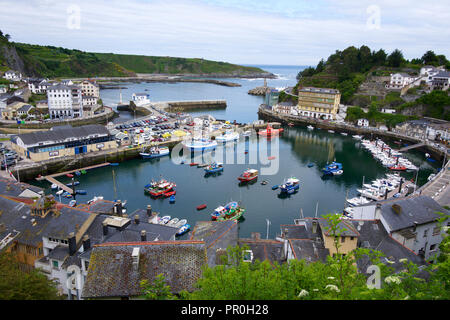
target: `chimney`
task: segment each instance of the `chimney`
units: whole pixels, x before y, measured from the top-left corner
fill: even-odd
[[[108,234],[108,225],[106,221],[104,221],[103,224],[103,236],[109,235]]]
[[[75,254],[76,252],[76,239],[75,234],[76,233],[72,232],[70,233],[69,234],[68,240],[69,248],[69,255],[71,256]]]
[[[140,220],[139,215],[136,214],[134,220],[135,224],[139,224]]]
[[[145,242],[146,240],[147,242],[146,232],[147,231],[143,230],[141,232],[141,241]]]
[[[122,215],[123,206],[122,205],[121,200],[117,200],[116,202],[117,210],[117,215],[120,216]]]
[[[385,201],[387,199],[388,195],[388,190],[386,187],[385,192]]]
[[[132,260],[133,268],[136,272],[137,271],[139,264],[139,254],[140,248],[138,247],[134,247],[132,253]]]
[[[373,218],[377,219],[381,219],[381,204],[379,203],[376,204],[375,213],[375,217]]]
[[[317,218],[314,218],[312,222],[312,232],[313,234],[317,233],[317,229],[318,223]]]
[[[83,250],[86,251],[90,249],[90,239],[88,235],[85,235],[83,238]]]
[[[403,178],[400,180],[399,191],[397,192],[401,193],[402,186],[404,181]]]
[[[147,213],[148,217],[151,217],[152,215],[152,209],[151,205],[147,205]]]

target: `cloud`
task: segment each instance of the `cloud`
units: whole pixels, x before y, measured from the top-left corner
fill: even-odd
[[[400,0],[394,2],[385,0],[373,1],[362,0],[358,1],[342,0],[297,1],[281,0],[276,1],[234,0],[186,1],[182,0],[162,1],[130,0],[126,1],[110,0],[79,0],[75,1],[37,0],[22,1],[0,0],[0,7],[4,8],[0,13],[0,29],[12,36],[14,41],[74,48],[86,51],[188,57],[198,57],[235,63],[262,64],[315,64],[322,58],[326,58],[337,49],[341,50],[351,45],[360,46],[364,44],[375,50],[383,48],[389,52],[399,47],[407,58],[419,57],[428,49],[450,56],[450,50],[444,39],[450,38],[450,4]],[[368,30],[366,23],[369,16],[367,8],[373,4],[380,8],[380,29]],[[80,8],[80,29],[67,29],[67,21],[70,16],[66,10],[71,4]]]

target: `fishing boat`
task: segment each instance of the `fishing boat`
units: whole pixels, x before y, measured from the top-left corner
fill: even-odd
[[[237,202],[231,202],[224,206],[220,206],[217,208],[215,210],[211,215],[212,220],[217,221],[237,220],[241,219],[244,213],[245,213],[245,209],[240,207]]]
[[[274,136],[278,135],[284,131],[284,129],[282,128],[277,129],[273,129],[270,125],[271,124],[268,124],[265,130],[261,130],[257,133],[260,135],[267,136]]]
[[[209,164],[205,163],[201,164],[199,164],[198,163],[197,168],[201,168],[209,166]]]
[[[247,137],[251,136],[251,131],[249,130],[245,131],[241,134],[241,135],[245,137]]]
[[[211,150],[216,148],[217,146],[217,141],[212,140],[208,139],[198,138],[193,138],[190,140],[185,141],[184,140],[183,145],[191,151],[196,151]]]
[[[164,225],[168,223],[171,219],[171,216],[167,215],[168,216],[164,216],[160,219],[159,224]]]
[[[169,226],[175,226],[177,223],[178,225],[179,219],[180,218],[174,218],[170,220],[167,224]]]
[[[237,178],[242,182],[246,182],[251,181],[257,178],[258,176],[258,170],[254,169],[249,169],[245,171]]]
[[[223,135],[219,136],[218,136],[214,139],[218,142],[222,142],[222,143],[231,141],[235,141],[239,139],[239,133],[237,132],[226,131]]]
[[[173,196],[177,193],[176,192],[175,190],[171,190],[169,191],[164,193],[164,195],[166,198],[169,197]]]
[[[190,166],[198,166],[198,163],[194,162],[190,163]]]
[[[71,207],[75,207],[76,203],[77,203],[76,200],[72,200],[69,202],[69,206]]]
[[[300,185],[299,184],[299,179],[295,178],[296,177],[292,177],[288,179],[286,179],[288,180],[279,186],[279,187],[282,193],[292,193],[299,189]]]
[[[395,165],[397,166],[392,166],[388,167],[390,170],[395,171],[406,171],[407,169],[407,167],[402,165]]]
[[[154,147],[150,148],[149,152],[140,152],[141,157],[144,159],[149,159],[156,158],[164,156],[169,155],[170,152],[168,147]]]
[[[204,169],[207,174],[212,173],[223,171],[223,164],[221,163],[213,163]]]
[[[171,203],[174,203],[175,201],[175,195],[171,195],[169,199],[170,204]]]
[[[334,161],[335,162],[333,162],[322,169],[322,172],[326,175],[338,175],[343,173],[343,171],[342,164]]]
[[[308,130],[312,130],[315,128],[311,125],[308,125],[307,128]]]
[[[186,219],[182,219],[180,220],[175,224],[172,226],[179,228],[180,228],[184,225],[187,224],[187,220]]]
[[[185,233],[190,230],[190,225],[188,224],[186,224],[182,226],[176,234],[177,235],[179,236],[184,234]]]
[[[150,194],[151,196],[158,197],[172,190],[177,185],[174,183],[163,179],[158,182],[154,181],[153,181],[145,186],[144,189],[145,192]]]
[[[206,204],[202,204],[196,207],[197,210],[202,210],[206,208],[208,206]]]

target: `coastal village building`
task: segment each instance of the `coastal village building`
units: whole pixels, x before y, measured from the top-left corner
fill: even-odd
[[[114,138],[104,126],[98,125],[87,125],[78,127],[63,126],[55,127],[47,131],[38,131],[19,135],[11,139],[13,149],[17,151],[21,156],[35,161],[43,161],[54,158],[68,156],[72,156],[89,152],[116,148],[117,144]]]
[[[367,119],[358,119],[357,124],[357,126],[362,127],[368,127],[369,125],[369,120]]]
[[[19,72],[11,70],[9,70],[4,73],[3,78],[8,79],[6,80],[19,81],[22,79],[22,74]]]
[[[47,96],[49,112],[51,119],[56,119],[77,118],[83,116],[82,100],[81,89],[79,86],[59,84],[54,86],[47,88]]]
[[[30,91],[34,94],[44,94],[47,92],[47,88],[57,83],[48,82],[50,81],[47,79],[30,79],[28,82],[28,87]]]
[[[431,86],[432,90],[441,90],[446,91],[449,89],[450,85],[450,72],[446,71],[441,71],[436,74],[432,76],[431,77]]]
[[[289,115],[297,115],[297,106],[292,104],[288,102],[282,102],[272,106],[272,110],[280,114]]]
[[[298,89],[298,109],[299,115],[310,117],[318,119],[331,120],[336,120],[336,116],[339,111],[339,108],[341,95],[339,91],[335,89],[318,88],[308,87],[304,87]]]
[[[427,196],[413,196],[404,199],[379,201],[378,203],[358,206],[351,209],[351,214],[354,219],[372,219],[379,220],[388,234],[395,240],[415,253],[432,262],[436,256],[440,255],[439,245],[442,240],[442,236],[443,232],[442,227],[449,226],[449,221],[444,222],[443,226],[439,226],[438,220],[441,216],[437,212],[449,214],[449,211],[441,206],[431,198]]]
[[[417,78],[409,75],[410,74],[404,73],[396,73],[390,75],[390,81],[388,85],[386,87],[390,89],[400,89],[404,87],[413,83]]]
[[[84,96],[91,96],[97,98],[97,99],[100,98],[100,88],[98,84],[93,81],[88,80],[84,80],[86,81],[81,82],[81,88],[83,97]]]
[[[6,93],[8,91],[8,87],[5,85],[0,85],[0,94]]]
[[[445,142],[450,141],[450,123],[446,121],[435,119],[431,119],[423,118],[425,119],[407,121],[399,124],[392,131],[405,135],[421,139],[441,141]]]
[[[148,94],[144,93],[133,93],[132,98],[132,100],[136,106],[142,106],[146,104],[150,103],[150,99]]]

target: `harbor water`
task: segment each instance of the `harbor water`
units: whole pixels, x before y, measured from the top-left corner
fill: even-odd
[[[280,224],[293,224],[293,219],[300,217],[300,210],[306,216],[318,215],[342,211],[346,206],[346,199],[357,196],[356,188],[361,188],[363,180],[367,183],[375,179],[384,177],[389,171],[361,146],[361,142],[351,137],[316,129],[311,131],[303,127],[287,127],[278,139],[279,151],[274,160],[278,165],[278,169],[274,175],[260,175],[256,182],[240,185],[237,178],[245,169],[252,168],[261,170],[264,165],[247,163],[231,164],[224,161],[224,172],[206,176],[204,169],[189,165],[189,161],[184,164],[176,165],[169,156],[151,160],[135,159],[121,163],[117,166],[109,166],[91,170],[75,179],[81,182],[78,188],[88,191],[88,195],[77,195],[77,203],[83,203],[97,195],[109,200],[119,199],[127,201],[127,211],[130,216],[135,209],[145,209],[148,204],[162,215],[187,219],[192,228],[197,221],[209,221],[215,208],[231,201],[238,201],[246,210],[243,221],[239,224],[241,237],[250,237],[251,232],[260,232],[262,238],[272,238],[280,233]],[[122,91],[123,99],[129,99],[132,93],[148,91],[153,101],[212,99],[226,99],[228,104],[227,110],[216,110],[209,112],[218,119],[235,120],[242,123],[257,120],[257,111],[263,97],[247,95],[247,91],[263,84],[263,79],[227,79],[239,83],[243,87],[227,87],[204,83],[163,83],[119,84],[129,88]],[[144,186],[153,179],[157,180],[162,177],[176,183],[176,203],[170,203],[168,198],[154,199],[144,193]],[[411,150],[403,155],[420,168],[418,176],[419,185],[426,183],[429,175],[436,172],[442,163],[427,161],[423,152],[416,150]],[[280,80],[268,80],[268,86],[279,87],[296,84],[295,76],[302,67],[261,67],[266,70],[280,75]],[[294,195],[282,196],[279,189],[272,190],[273,185],[279,185],[290,176],[300,179],[300,189]],[[252,154],[266,140],[255,135],[249,138],[242,137],[234,145],[237,151],[248,150]],[[325,178],[320,170],[334,159],[343,164],[344,175]],[[117,102],[119,89],[101,90],[101,97],[105,104]],[[416,172],[406,172],[401,174],[408,180],[415,179]],[[32,182],[52,192],[48,182]],[[64,183],[70,183],[70,179],[64,176],[57,178]],[[196,206],[206,204],[207,208],[197,212]],[[266,234],[268,220],[270,221],[269,234]],[[70,199],[63,198],[62,202],[68,203]],[[390,142],[395,149],[400,147]],[[121,116],[122,121],[128,116]],[[267,184],[260,184],[265,180]]]

